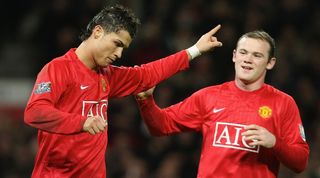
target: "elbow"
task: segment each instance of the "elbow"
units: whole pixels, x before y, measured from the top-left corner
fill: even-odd
[[[29,108],[26,108],[24,112],[24,123],[28,125],[31,125],[32,122],[32,118],[31,113]]]
[[[307,169],[310,153],[310,151],[309,146],[307,146],[304,153],[305,157],[304,155],[301,161],[301,165],[294,170],[296,173],[300,173],[306,170],[306,167]]]
[[[299,166],[292,169],[295,173],[301,173],[306,170],[308,163],[308,159],[306,159],[302,162],[304,163]]]
[[[147,130],[148,130],[150,135],[153,136],[158,137],[165,136],[169,135],[163,128],[155,126],[156,125],[151,125],[147,123],[146,126],[147,126]]]
[[[158,137],[165,136],[168,134],[166,134],[160,130],[154,129],[149,129],[149,133],[153,136]]]
[[[153,136],[157,137],[168,136],[175,134],[177,132],[172,132],[167,130],[157,129],[153,129],[149,128],[149,133]]]
[[[166,127],[162,124],[158,123],[154,124],[156,123],[149,124],[151,123],[146,122],[146,125],[148,130],[150,134],[150,135],[158,137],[164,136],[168,136],[176,133],[178,131],[175,131],[171,129]]]
[[[149,122],[151,121],[144,119],[146,117],[143,117],[146,128],[151,136],[154,136],[159,137],[164,136],[166,135],[163,128],[162,128],[160,123]]]
[[[25,110],[24,113],[24,123],[28,125],[33,127],[36,122],[37,118],[39,114],[39,109],[35,106],[30,106],[28,105]]]
[[[309,151],[307,151],[303,154],[305,155],[298,160],[296,160],[298,161],[294,163],[296,164],[291,164],[291,166],[289,167],[292,171],[296,173],[300,173],[306,170],[306,169],[308,165]]]
[[[305,167],[299,167],[291,169],[296,173],[299,174],[297,173],[302,173],[306,168],[308,166],[303,166]]]

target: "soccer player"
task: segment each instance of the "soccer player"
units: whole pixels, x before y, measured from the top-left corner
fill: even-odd
[[[297,106],[293,98],[281,91],[265,83],[266,72],[274,67],[276,60],[274,56],[275,45],[273,38],[263,31],[254,31],[245,34],[239,38],[236,48],[233,52],[233,60],[235,68],[235,80],[218,85],[207,87],[196,92],[181,102],[163,109],[157,106],[152,96],[154,88],[136,95],[142,116],[151,133],[156,136],[171,135],[176,133],[193,131],[202,133],[203,139],[197,178],[275,178],[278,174],[280,163],[297,173],[301,172],[306,168],[309,154],[309,148],[305,138],[304,130]]]
[[[138,93],[151,87],[174,74],[189,67],[189,61],[201,54],[223,44],[213,36],[219,29],[219,25],[201,37],[194,46],[162,59],[137,67],[117,67],[110,64],[120,58],[124,49],[128,47],[136,33],[139,20],[127,9],[119,5],[106,7],[95,16],[89,23],[85,32],[82,36],[82,43],[76,48],[71,49],[64,55],[56,58],[44,66],[38,75],[30,98],[25,109],[24,121],[29,125],[38,129],[38,147],[32,178],[90,178],[106,178],[105,155],[108,141],[107,130],[108,125],[107,110],[110,107],[108,103],[109,99]]]

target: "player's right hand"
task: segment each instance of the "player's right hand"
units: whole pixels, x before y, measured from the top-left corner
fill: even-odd
[[[201,54],[208,51],[212,50],[217,47],[221,47],[222,46],[222,42],[219,41],[215,36],[216,32],[221,28],[221,25],[217,25],[216,27],[212,29],[208,32],[201,36],[201,38],[197,41],[196,46],[199,50]]]
[[[107,125],[107,123],[102,117],[98,116],[94,116],[92,117],[88,117],[84,123],[83,125],[83,129],[84,131],[89,133],[93,135],[97,134],[104,131]]]

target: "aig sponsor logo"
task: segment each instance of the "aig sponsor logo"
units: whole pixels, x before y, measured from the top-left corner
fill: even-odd
[[[237,149],[252,152],[258,153],[260,148],[259,146],[251,146],[249,145],[250,141],[245,141],[245,137],[241,136],[241,133],[245,131],[244,128],[245,125],[237,124],[222,122],[217,122],[216,124],[214,138],[213,142],[213,146],[217,147],[221,147]]]
[[[101,117],[106,120],[107,119],[107,115],[108,100],[102,100],[100,101],[83,101],[82,104],[82,116],[90,117],[99,115]]]

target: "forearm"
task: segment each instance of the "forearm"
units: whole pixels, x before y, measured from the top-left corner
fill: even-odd
[[[186,51],[184,50],[179,52],[161,59],[139,66],[135,67],[120,67],[110,66],[108,73],[110,87],[111,89],[110,93],[110,97],[121,97],[139,93],[150,88],[154,86],[160,82],[170,77],[176,73],[183,70],[187,69],[189,66],[188,56]]]
[[[305,140],[304,131],[301,119],[298,108],[293,98],[289,98],[285,101],[285,105],[284,111],[285,111],[281,117],[280,123],[281,131],[276,137],[276,142],[274,148],[275,153],[279,160],[286,166],[292,170],[296,172],[301,172],[306,169],[307,164],[309,156],[309,152],[310,152],[308,144]]]
[[[276,142],[276,144],[273,148],[273,150],[275,154],[280,161],[282,163],[287,167],[297,173],[299,173],[306,169],[308,161],[309,153],[309,148],[307,144],[302,142],[293,144],[290,145],[278,139]]]
[[[143,91],[152,87],[156,85],[160,82],[166,79],[167,79],[178,72],[185,70],[190,67],[189,66],[189,56],[186,50],[184,50],[166,57],[159,60],[154,61],[150,63],[142,65],[143,74],[142,79],[144,79],[144,84],[143,88],[138,88],[138,90],[136,93]]]
[[[28,104],[28,105],[25,110],[24,117],[24,119],[25,123],[29,125],[38,129],[54,133],[65,134],[70,134],[77,133],[82,131],[83,124],[86,118],[80,115],[76,114],[69,113],[63,112],[55,108],[51,105],[45,102],[35,102],[37,103]]]
[[[169,118],[168,120],[169,115],[167,114],[155,104],[155,102],[152,96],[149,96],[148,98],[137,100],[139,107],[141,116],[143,119],[149,130],[152,135],[156,136],[160,136],[169,135],[173,133],[178,132],[178,130],[175,125],[174,122],[169,122],[174,120]]]

